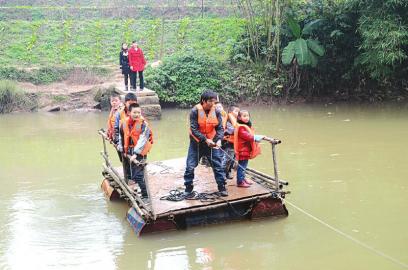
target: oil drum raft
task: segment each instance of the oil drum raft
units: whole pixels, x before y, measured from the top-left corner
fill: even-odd
[[[271,140],[274,169],[274,177],[250,168],[246,170],[247,176],[255,183],[249,188],[240,188],[236,186],[236,180],[227,180],[228,197],[217,196],[214,192],[217,188],[211,167],[200,164],[195,171],[195,190],[198,196],[192,199],[183,199],[181,195],[184,188],[184,181],[183,176],[186,162],[185,158],[182,158],[139,164],[145,166],[145,180],[149,197],[147,200],[141,198],[140,191],[126,184],[122,167],[114,167],[109,159],[107,148],[108,140],[104,131],[100,130],[104,148],[101,154],[104,159],[102,174],[104,178],[101,186],[108,200],[125,200],[131,205],[127,213],[127,219],[133,229],[138,236],[154,232],[184,229],[192,226],[214,224],[240,220],[282,216],[289,215],[283,200],[289,192],[282,189],[289,183],[278,179],[278,175],[275,148],[280,141]]]

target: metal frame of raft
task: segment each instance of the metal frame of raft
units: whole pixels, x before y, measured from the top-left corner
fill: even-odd
[[[159,200],[173,189],[182,188],[183,181],[181,172],[184,168],[185,160],[178,159],[149,163],[145,171],[145,180],[149,197],[149,201],[142,200],[139,192],[126,184],[123,171],[113,166],[109,159],[106,143],[108,140],[104,131],[97,132],[101,135],[103,143],[103,150],[101,154],[104,160],[102,174],[104,178],[101,187],[109,200],[126,200],[131,206],[127,213],[127,219],[135,233],[139,236],[146,233],[183,229],[193,226],[221,223],[232,221],[248,219],[257,219],[276,216],[287,216],[288,212],[284,203],[283,199],[289,192],[282,188],[289,183],[278,178],[277,164],[275,150],[275,143],[271,143],[275,172],[273,177],[248,167],[246,173],[255,183],[249,188],[237,188],[235,184],[228,185],[229,196],[208,201],[190,200],[179,202],[173,202]],[[200,164],[196,169],[196,177],[201,178],[195,181],[195,189],[207,192],[217,190],[211,169]]]

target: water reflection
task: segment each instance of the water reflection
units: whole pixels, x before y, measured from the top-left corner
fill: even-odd
[[[116,269],[115,259],[122,251],[123,236],[124,232],[123,223],[113,214],[103,210],[106,204],[104,197],[99,193],[95,193],[96,185],[83,185],[77,188],[77,194],[68,193],[61,190],[53,189],[30,190],[26,188],[19,190],[10,201],[8,208],[9,216],[9,222],[6,226],[7,238],[5,257],[2,264],[12,266],[12,269],[61,269],[65,268],[86,269],[94,268],[103,269]]]

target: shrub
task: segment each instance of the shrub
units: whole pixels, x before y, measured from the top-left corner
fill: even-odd
[[[283,87],[287,82],[288,79],[285,73],[277,75],[275,66],[262,63],[256,64],[242,63],[234,67],[234,76],[233,85],[240,93],[240,101],[246,101],[258,103],[267,103],[279,101],[283,98]]]
[[[31,109],[35,106],[35,100],[28,98],[22,90],[18,88],[16,84],[9,80],[0,80],[0,113],[8,113],[19,108],[25,107]]]
[[[238,92],[231,86],[232,78],[232,74],[228,72],[225,64],[221,62],[200,53],[188,51],[183,53],[176,54],[167,57],[163,60],[163,64],[157,68],[153,68],[149,67],[146,71],[146,86],[151,89],[157,92],[161,101],[167,103],[183,106],[191,105],[198,102],[201,94],[205,89],[211,89],[215,91],[220,95],[222,102],[229,103],[237,98]]]

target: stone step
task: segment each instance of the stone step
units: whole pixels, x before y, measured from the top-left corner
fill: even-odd
[[[159,102],[159,98],[155,91],[149,90],[151,89],[144,88],[143,91],[124,91],[124,86],[120,83],[118,82],[112,85],[115,87],[115,92],[116,92],[121,95],[122,100],[124,100],[125,95],[129,93],[133,93],[137,95],[138,102],[142,109],[144,115],[148,118],[153,119],[157,119],[161,117],[161,107]]]
[[[142,106],[143,105],[150,105],[159,104],[159,97],[156,95],[152,96],[141,96],[137,97],[138,104]]]
[[[135,91],[137,92],[131,91],[124,91],[123,88],[115,87],[116,92],[122,95],[127,95],[125,94],[132,92],[130,93],[135,93],[138,98],[140,97],[153,96],[157,96],[156,92],[146,88],[143,89],[143,91]]]
[[[150,104],[148,105],[141,105],[142,110],[142,114],[146,116],[147,118],[152,119],[160,119],[161,117],[161,106],[158,104]]]

